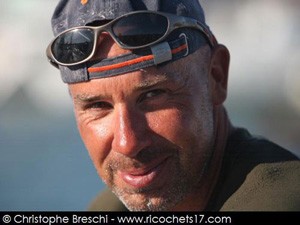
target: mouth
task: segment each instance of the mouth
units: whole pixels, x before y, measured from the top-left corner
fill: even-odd
[[[167,166],[169,161],[168,158],[164,158],[164,159],[157,161],[154,162],[150,165],[143,168],[129,169],[131,170],[118,171],[119,175],[120,178],[127,184],[134,188],[141,189],[139,188],[144,188],[154,184],[158,185],[163,184],[164,180],[165,181],[168,174],[167,171]]]

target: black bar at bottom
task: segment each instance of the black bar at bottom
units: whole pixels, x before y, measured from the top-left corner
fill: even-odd
[[[50,225],[61,224],[207,224],[205,225],[214,224],[222,224],[239,225],[252,224],[250,225],[259,224],[299,224],[300,212],[191,212],[130,212],[38,212],[11,212],[7,211],[5,212],[0,212],[0,224],[46,224]]]

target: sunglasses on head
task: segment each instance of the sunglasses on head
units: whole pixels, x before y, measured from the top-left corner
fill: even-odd
[[[212,48],[215,44],[215,40],[212,34],[206,27],[196,20],[191,18],[166,13],[147,11],[136,11],[124,15],[113,20],[104,25],[95,27],[93,26],[83,26],[71,28],[59,34],[49,45],[46,52],[50,63],[57,67],[58,65],[67,66],[77,65],[85,62],[89,60],[94,56],[99,39],[99,35],[103,32],[109,33],[116,43],[123,49],[138,49],[150,46],[162,41],[174,30],[180,28],[190,28],[200,30],[204,35]]]

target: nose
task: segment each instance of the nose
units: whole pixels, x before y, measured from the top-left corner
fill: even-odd
[[[137,155],[140,151],[151,144],[151,137],[147,133],[148,127],[146,119],[144,115],[134,111],[134,110],[124,106],[115,107],[114,124],[114,137],[112,145],[113,150],[118,152],[129,157],[133,157]]]

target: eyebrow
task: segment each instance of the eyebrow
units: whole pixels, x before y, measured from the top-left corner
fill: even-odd
[[[100,94],[98,95],[92,95],[85,93],[83,94],[79,94],[75,96],[74,97],[74,102],[77,103],[90,103],[101,100],[101,99],[108,98],[105,96]]]

